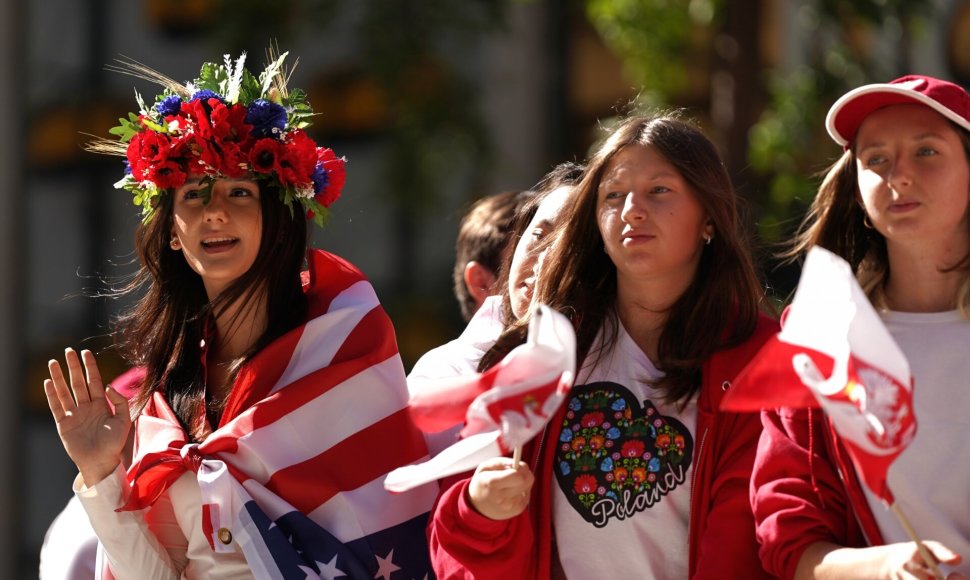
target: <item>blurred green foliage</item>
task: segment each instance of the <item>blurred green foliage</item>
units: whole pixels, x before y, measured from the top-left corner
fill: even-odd
[[[786,19],[795,29],[786,31],[781,42],[794,42],[798,56],[761,71],[759,81],[767,101],[756,124],[734,129],[746,132],[748,172],[733,176],[743,189],[745,180],[756,185],[745,189],[756,208],[759,233],[766,242],[781,242],[791,234],[814,195],[818,175],[840,153],[824,131],[824,117],[830,104],[848,89],[869,82],[883,82],[910,72],[910,48],[924,33],[927,17],[934,15],[934,0],[808,0],[796,3],[782,2],[778,9],[794,11]],[[721,46],[732,45],[725,15],[728,0],[586,0],[586,13],[604,40],[623,60],[629,75],[642,86],[650,104],[680,105],[692,83],[687,72],[697,72],[697,63],[714,62],[712,55]],[[745,10],[764,10],[767,2],[745,2]],[[759,18],[762,26],[777,25]],[[740,90],[736,98],[746,98]]]
[[[623,59],[628,74],[642,85],[643,91],[639,98],[647,105],[669,104],[672,97],[683,94],[687,90],[690,80],[688,63],[704,60],[711,49],[705,32],[718,23],[719,0],[586,0],[586,14],[594,25],[605,44]]]

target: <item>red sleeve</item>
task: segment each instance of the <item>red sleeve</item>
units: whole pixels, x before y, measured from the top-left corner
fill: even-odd
[[[755,528],[748,492],[756,448],[761,431],[761,424],[757,413],[731,414],[722,414],[720,419],[724,421],[724,428],[719,433],[716,441],[708,441],[708,444],[720,445],[712,469],[710,491],[705,525],[698,540],[697,563],[692,579],[717,578],[755,578],[768,577],[762,568],[755,536]],[[700,481],[694,485],[704,485]]]
[[[439,498],[429,528],[429,547],[433,569],[438,579],[507,579],[528,577],[527,570],[535,570],[534,539],[532,527],[527,511],[515,518],[507,520],[493,520],[478,513],[471,505],[466,494],[470,479],[463,479],[447,488]]]
[[[800,557],[806,548],[814,542],[823,541],[844,545],[858,544],[851,529],[853,514],[843,485],[836,468],[829,458],[823,435],[824,427],[821,411],[782,409],[762,412],[763,432],[760,439],[752,476],[750,493],[763,564],[769,572],[783,578],[793,578]]]

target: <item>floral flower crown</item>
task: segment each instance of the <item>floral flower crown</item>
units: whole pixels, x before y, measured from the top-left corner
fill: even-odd
[[[345,161],[328,148],[318,146],[305,132],[313,114],[303,91],[285,87],[291,71],[284,71],[283,62],[288,53],[277,56],[270,51],[270,63],[257,78],[244,67],[246,54],[242,53],[234,64],[226,54],[224,64],[204,63],[198,79],[183,85],[135,61],[125,60],[110,69],[158,83],[165,88],[150,108],[136,91],[139,113],[131,113],[109,132],[119,140],[97,138],[85,147],[91,151],[127,157],[127,174],[114,186],[134,193],[134,204],[142,207],[144,222],[151,219],[160,195],[180,187],[190,175],[202,176],[203,195],[208,195],[213,180],[220,178],[252,178],[279,186],[282,201],[292,210],[296,199],[318,226],[324,227],[331,203],[337,200],[345,182]]]

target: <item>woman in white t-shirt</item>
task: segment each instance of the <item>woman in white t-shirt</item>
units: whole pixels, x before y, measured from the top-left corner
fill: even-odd
[[[846,150],[824,179],[791,255],[800,255],[817,244],[847,260],[910,364],[914,382],[914,405],[918,426],[915,438],[890,467],[886,479],[896,501],[946,573],[957,569],[952,578],[970,574],[970,448],[966,443],[970,436],[970,356],[970,217],[970,95],[958,85],[928,76],[910,75],[887,83],[861,86],[841,97],[829,111],[826,123],[830,136]],[[887,506],[863,487],[838,438],[820,412],[781,409],[763,414],[764,429],[752,483],[752,499],[766,569],[784,578],[932,578],[931,570]]]
[[[566,206],[542,265],[532,298],[568,316],[575,325],[581,370],[569,396],[541,435],[525,447],[520,465],[504,457],[483,463],[473,475],[446,486],[436,509],[430,533],[432,561],[439,578],[602,578],[761,577],[747,490],[760,424],[757,416],[720,413],[717,404],[736,374],[777,327],[759,312],[763,297],[740,224],[733,187],[713,144],[694,126],[671,115],[625,119],[590,158],[584,177]],[[518,318],[483,358],[480,369],[489,367],[524,340],[529,315]]]

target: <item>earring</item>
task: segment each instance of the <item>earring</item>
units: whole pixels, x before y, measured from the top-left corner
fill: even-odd
[[[866,229],[874,229],[874,228],[867,213],[864,213],[863,224]]]
[[[704,235],[705,245],[709,246],[711,243],[713,236],[709,235],[710,234],[706,234]]]
[[[178,238],[173,236],[171,239],[170,244],[171,249],[176,250],[180,249],[180,243],[178,239]]]

